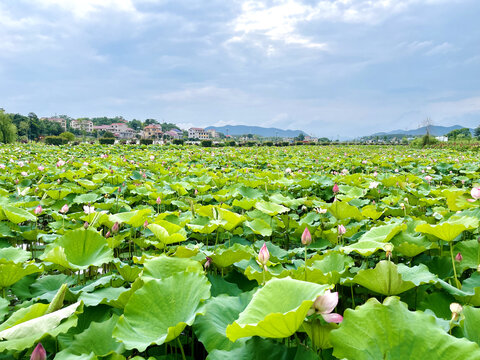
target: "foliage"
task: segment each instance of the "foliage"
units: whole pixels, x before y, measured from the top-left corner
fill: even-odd
[[[65,137],[57,136],[48,136],[43,140],[45,140],[45,144],[50,145],[62,145],[68,143],[68,141]]]
[[[75,140],[75,135],[73,133],[66,131],[68,132],[64,132],[59,135],[61,137],[68,141],[66,142],[70,142],[74,140]]]
[[[201,142],[201,146],[204,147],[211,147],[212,145],[212,140],[202,140]]]
[[[151,139],[140,139],[140,144],[143,145],[149,145],[153,144],[153,140]]]
[[[17,128],[12,122],[10,118],[3,110],[4,109],[0,109],[0,143],[2,143],[6,144],[14,142],[17,136]]]
[[[98,143],[106,145],[110,144],[110,145],[115,143],[115,138],[111,137],[104,137],[97,140],[100,142]]]

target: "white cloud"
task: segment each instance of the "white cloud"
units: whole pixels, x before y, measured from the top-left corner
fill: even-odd
[[[123,12],[131,14],[139,18],[141,15],[137,10],[131,0],[34,0],[39,5],[45,7],[56,7],[71,13],[74,17],[83,19],[87,18],[93,14],[105,10]]]
[[[430,50],[425,54],[430,55],[440,55],[448,53],[454,51],[454,49],[453,45],[447,42],[444,42],[444,43],[437,45]]]

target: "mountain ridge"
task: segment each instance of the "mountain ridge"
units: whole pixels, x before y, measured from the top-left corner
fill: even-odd
[[[205,128],[206,130],[213,129],[226,135],[248,135],[246,134],[258,135],[264,137],[295,137],[301,134],[306,135],[308,134],[301,130],[287,130],[276,128],[267,128],[258,126],[238,125],[228,125],[224,126],[210,126]]]

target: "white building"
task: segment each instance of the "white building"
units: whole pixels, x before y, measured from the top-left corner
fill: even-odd
[[[220,137],[219,133],[214,129],[210,129],[206,130],[207,134],[208,132],[211,138],[216,138]]]
[[[59,123],[63,130],[64,131],[68,130],[67,129],[67,123],[66,119],[62,118],[53,117],[49,118],[46,118],[46,120],[53,122]]]
[[[73,129],[85,131],[89,133],[93,132],[93,122],[89,120],[83,119],[78,119],[76,120],[72,120],[70,123],[70,127]]]
[[[202,128],[191,128],[189,129],[188,130],[188,138],[204,140],[210,138],[210,134]]]
[[[448,137],[446,136],[438,136],[434,138],[437,139],[437,140],[442,142],[446,142],[448,141]]]
[[[128,127],[128,125],[124,123],[114,123],[110,125],[106,125],[94,126],[93,128],[94,130],[110,132],[114,134],[117,137],[121,139],[127,139],[135,137],[137,133],[136,131]]]

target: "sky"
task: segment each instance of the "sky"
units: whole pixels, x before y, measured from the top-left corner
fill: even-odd
[[[183,128],[230,125],[252,125],[302,130],[315,137],[350,138],[398,129],[415,129],[428,118],[436,125],[459,125],[475,127],[480,124],[480,29],[478,22],[480,2],[475,0],[171,0],[0,0],[0,107],[11,113],[27,114],[33,112],[40,116],[63,114],[73,117],[122,116],[128,120],[153,118],[174,123]]]

